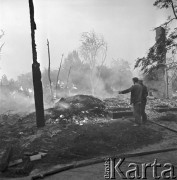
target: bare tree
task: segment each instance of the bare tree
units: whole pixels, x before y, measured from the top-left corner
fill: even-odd
[[[89,63],[90,69],[90,82],[92,91],[92,95],[94,95],[95,87],[96,82],[95,79],[97,75],[95,74],[99,74],[96,67],[101,64],[101,67],[104,63],[106,58],[107,52],[107,44],[104,39],[103,36],[99,36],[93,31],[89,32],[84,32],[81,36],[81,40],[82,44],[80,48],[80,51],[83,58],[84,58],[85,62]]]
[[[48,65],[48,76],[50,88],[50,90],[52,98],[53,100],[53,95],[52,86],[51,75],[50,77],[51,66],[50,53],[50,48],[48,39],[47,39],[48,53],[49,64]]]
[[[63,53],[62,55],[59,68],[58,71],[56,83],[56,97],[57,95],[57,90],[59,77],[61,69],[62,62],[64,55]]]
[[[0,40],[3,36],[5,35],[3,34],[5,34],[3,30],[1,30]],[[2,50],[2,46],[3,47],[5,43],[2,43],[0,46],[0,54]]]

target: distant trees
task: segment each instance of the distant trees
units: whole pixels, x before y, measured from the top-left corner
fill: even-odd
[[[89,84],[90,84],[89,80],[89,76],[88,76],[90,69],[90,68],[88,63],[84,63],[81,59],[79,55],[78,51],[75,50],[68,54],[68,55],[65,59],[64,63],[63,64],[63,74],[65,71],[65,74],[66,75],[67,75],[71,66],[71,73],[69,79],[69,86],[70,88],[74,86],[78,91],[85,91],[89,89],[90,89]],[[65,76],[64,80],[65,79],[66,81],[67,77]]]
[[[15,91],[23,94],[27,96],[30,96],[29,90],[32,91],[33,84],[32,83],[32,77],[31,73],[25,73],[27,74],[22,74],[17,77],[17,80],[12,79],[8,79],[6,75],[3,75],[1,78],[1,85],[2,89],[3,89],[8,93],[13,93]]]
[[[47,74],[49,73],[48,69],[44,69],[42,73],[42,80],[44,97],[44,101],[51,103],[51,90],[56,93],[56,97],[61,97],[66,95],[66,90],[71,93],[83,93],[101,96],[113,93],[114,89],[119,90],[122,88],[125,88],[131,85],[131,81],[132,75],[129,65],[127,61],[120,59],[114,60],[110,66],[106,65],[105,61],[107,54],[107,44],[102,36],[100,36],[93,31],[83,33],[81,37],[81,45],[79,49],[68,53],[65,57],[62,54],[62,61],[60,69],[50,69],[50,81]],[[24,94],[28,96],[29,89],[33,94],[33,88],[32,77],[31,73],[25,73],[27,74],[22,74],[17,77],[17,80],[9,80],[5,75],[2,80],[3,85],[8,84],[9,92],[17,91]],[[58,86],[58,91],[56,87],[56,86]]]
[[[111,65],[112,73],[112,85],[115,89],[119,89],[123,90],[122,89],[127,87],[131,85],[132,84],[132,80],[131,80],[133,76],[133,75],[130,68],[128,61],[121,59],[115,59],[117,60],[113,60]]]
[[[56,88],[56,83],[58,87],[57,89],[58,89],[56,93],[57,97],[58,97],[66,95],[66,90],[70,92],[81,92],[85,91],[89,92],[90,86],[89,77],[88,75],[90,71],[89,65],[88,64],[83,62],[80,57],[78,51],[74,50],[72,52],[68,53],[68,54],[63,60],[63,61],[61,65],[59,78],[57,80],[58,74],[58,70],[56,69],[51,69],[50,75],[51,73],[52,88]],[[49,97],[50,91],[50,85],[48,77],[48,71],[49,70],[45,69],[44,70],[42,73],[42,78],[44,95],[44,97],[47,93]],[[68,79],[68,77],[69,71],[70,69],[70,74]],[[68,84],[67,82],[68,80]]]
[[[9,81],[8,83],[8,79],[6,75],[4,74],[1,78],[1,85],[8,85]]]
[[[121,90],[125,88],[128,88],[132,84],[131,80],[133,75],[130,68],[128,61],[121,59],[113,59],[113,60],[110,67],[104,66],[101,69],[100,73],[100,77],[104,83],[104,87],[106,92],[112,94],[114,89],[118,90]]]
[[[95,87],[97,83],[97,78],[96,76],[97,72],[97,68],[95,68],[99,65],[103,65],[106,59],[107,51],[107,44],[104,39],[103,36],[100,36],[93,31],[89,32],[84,32],[81,36],[81,43],[80,52],[85,62],[89,64],[90,70],[90,82],[92,91],[92,95],[94,95]]]
[[[71,94],[74,93],[82,93],[91,94],[92,92],[90,81],[90,67],[88,63],[83,62],[79,56],[79,53],[75,50],[69,53],[67,57],[64,59],[59,78],[58,85],[61,88],[58,88],[58,96],[56,97],[61,97],[65,95],[67,80],[67,76],[70,68],[72,65],[72,70],[68,82],[68,90]],[[128,87],[132,84],[131,80],[132,74],[129,64],[126,60],[121,59],[113,60],[110,66],[104,65],[97,66],[96,69],[97,74],[95,75],[97,79],[99,76],[98,87],[95,87],[95,95],[100,96],[109,95],[113,94],[114,90],[121,90]],[[33,91],[32,76],[31,73],[29,73],[18,75],[17,80],[10,79],[10,81],[5,74],[1,79],[1,84],[7,93],[11,93],[15,92],[19,93],[24,96],[33,98]],[[42,73],[42,77],[44,97],[44,102],[51,102],[50,85],[48,77],[48,70],[44,69]],[[57,69],[51,69],[51,73],[52,87],[55,88],[56,80],[57,75],[58,71]]]
[[[28,89],[33,87],[32,78],[32,77],[31,73],[25,73],[27,74],[22,74],[17,77],[17,81],[18,85],[23,87],[24,89]]]

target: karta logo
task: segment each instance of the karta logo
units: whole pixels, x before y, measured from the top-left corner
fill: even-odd
[[[156,159],[151,163],[132,163],[134,162],[130,163],[125,162],[125,158],[107,158],[104,164],[105,166],[105,171],[104,178],[107,179],[116,179],[117,176],[119,180],[120,179],[147,179],[151,178],[156,179],[176,179],[175,172],[175,167],[170,163],[166,163],[162,164],[157,162],[157,159]],[[152,177],[147,177],[147,170],[150,171],[150,176]]]

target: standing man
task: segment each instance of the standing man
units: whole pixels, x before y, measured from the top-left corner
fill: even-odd
[[[143,84],[143,80],[139,80],[139,83],[142,87],[142,96],[141,105],[141,109],[142,123],[144,123],[144,125],[147,121],[147,116],[145,112],[145,109],[147,101],[148,92],[147,87]]]
[[[139,83],[139,81],[137,77],[134,77],[132,80],[134,85],[128,89],[127,89],[123,91],[119,91],[119,94],[125,94],[131,92],[131,97],[130,104],[134,105],[133,106],[133,112],[135,120],[135,123],[137,123],[133,126],[141,125],[141,107],[142,91],[142,87]]]

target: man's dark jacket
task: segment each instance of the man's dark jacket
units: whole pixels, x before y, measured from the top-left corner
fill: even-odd
[[[120,92],[123,94],[125,94],[131,92],[131,97],[130,104],[132,104],[141,103],[142,99],[142,88],[143,90],[142,85],[138,84],[140,83],[135,83],[133,86],[128,89],[127,89],[123,91]]]
[[[148,92],[147,88],[144,84],[140,84],[142,85],[142,103],[145,104],[146,104],[147,100]]]

